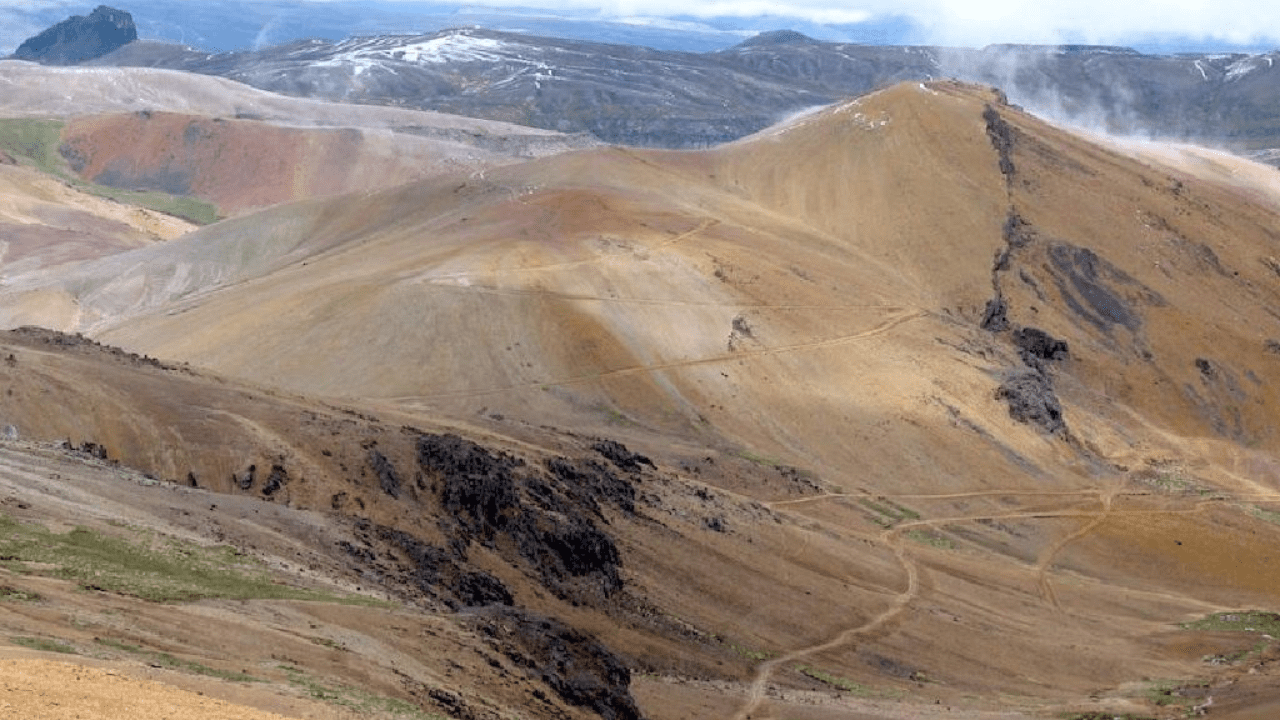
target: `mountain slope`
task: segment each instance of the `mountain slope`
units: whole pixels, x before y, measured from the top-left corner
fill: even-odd
[[[458,573],[486,572],[512,593],[516,607],[591,632],[639,676],[629,691],[646,717],[1040,717],[1080,711],[1158,717],[1165,703],[1237,702],[1257,708],[1274,701],[1274,642],[1239,627],[1247,609],[1276,610],[1276,402],[1275,194],[1257,165],[1203,155],[1135,151],[1063,131],[1005,103],[996,91],[951,83],[904,83],[703,153],[592,149],[380,191],[285,205],[97,262],[12,278],[0,294],[5,324],[52,323],[196,369],[194,382],[126,356],[110,374],[75,359],[82,341],[14,338],[0,409],[25,436],[92,440],[125,462],[169,479],[330,513],[367,526],[351,562],[432,607],[501,597],[486,580],[454,585]],[[489,636],[517,645],[524,623],[497,618]],[[433,582],[414,577],[406,558],[439,564]]]
[[[1147,55],[1122,47],[994,45],[983,49],[884,46],[823,42],[790,32],[764,33],[732,47],[710,53],[684,53],[476,29],[451,29],[423,35],[373,35],[335,42],[301,41],[247,52],[208,54],[175,45],[135,42],[95,63],[168,67],[221,76],[282,93],[355,102],[417,107],[574,132],[589,132],[609,143],[672,148],[704,147],[748,135],[794,113],[903,81],[951,78],[1000,86],[1015,102],[1055,119],[1141,136],[1186,139],[1257,153],[1280,146],[1280,123],[1274,110],[1280,85],[1275,53]]]

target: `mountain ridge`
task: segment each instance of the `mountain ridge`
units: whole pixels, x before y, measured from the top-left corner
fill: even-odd
[[[1273,171],[1225,154],[1103,141],[1044,122],[992,87],[916,79],[821,107],[730,143],[697,151],[595,146],[491,167],[462,167],[408,184],[283,203],[136,250],[7,276],[0,288],[0,325],[45,324],[0,335],[3,435],[36,445],[0,448],[16,488],[2,507],[58,537],[88,512],[54,500],[56,488],[106,484],[111,459],[148,474],[102,489],[157,515],[146,523],[261,555],[290,589],[305,581],[394,599],[398,606],[359,611],[298,598],[209,599],[163,611],[103,580],[89,593],[70,580],[2,570],[7,602],[48,602],[16,621],[15,637],[58,638],[81,652],[98,636],[125,645],[262,676],[275,689],[302,675],[328,695],[335,677],[452,717],[849,718],[923,717],[944,720],[1184,713],[1208,701],[1228,720],[1275,705],[1276,644],[1262,634],[1280,601],[1275,562],[1280,334]],[[401,50],[425,67],[507,51],[477,32],[459,40],[353,44],[371,74]],[[231,631],[160,637],[202,611],[235,620]],[[26,549],[6,550],[24,570],[53,572]],[[553,72],[523,57],[524,81],[549,83]],[[21,453],[79,453],[49,465]],[[96,515],[93,532],[133,532]],[[783,62],[774,75],[809,71]]]
[[[1273,72],[1275,53],[1155,55],[1106,46],[992,46],[982,49],[866,45],[818,41],[785,31],[708,53],[665,52],[646,48],[539,37],[470,28],[409,36],[376,36],[338,41],[300,41],[272,48],[218,55],[134,44],[95,63],[164,66],[226,77],[283,93],[376,104],[405,105],[594,135],[607,142],[656,147],[704,147],[746,136],[806,107],[827,104],[899,81],[950,77],[1002,87],[1015,102],[1064,121],[1098,125],[1122,134],[1152,134],[1226,145],[1243,152],[1261,152],[1280,145],[1280,119],[1269,109],[1280,90],[1280,74]],[[425,54],[415,47],[439,49]]]

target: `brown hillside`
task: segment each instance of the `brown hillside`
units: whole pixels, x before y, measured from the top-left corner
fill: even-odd
[[[173,238],[194,229],[192,225],[179,219],[153,211],[109,201],[69,187],[66,183],[16,163],[7,165],[0,162],[0,266],[5,277],[52,265],[107,256]]]
[[[144,111],[130,114],[83,117],[70,122],[63,133],[63,153],[81,177],[101,184],[193,196],[214,203],[222,212],[233,215],[283,202],[361,191],[372,191],[465,168],[477,168],[513,161],[503,154],[474,147],[384,130],[283,127],[261,122]]]
[[[590,150],[364,194],[286,205],[50,276],[17,275],[0,292],[5,322],[53,324],[196,370],[165,370],[56,335],[12,334],[0,410],[25,438],[91,440],[130,466],[240,498],[264,496],[263,475],[241,488],[248,466],[287,469],[288,482],[265,496],[292,509],[324,513],[370,551],[315,559],[328,575],[370,577],[510,649],[522,622],[485,615],[488,631],[464,623],[451,573],[483,570],[511,590],[516,605],[590,631],[642,675],[631,690],[648,718],[1026,718],[1090,712],[1169,718],[1215,698],[1227,718],[1273,704],[1275,640],[1227,620],[1200,630],[1180,626],[1216,612],[1280,610],[1277,404],[1276,196],[1262,180],[1090,140],[1043,123],[982,88],[936,83],[899,85],[710,152]],[[615,439],[655,461],[602,480],[597,437]],[[532,693],[547,678],[504,690],[500,706],[552,718]],[[439,550],[470,548],[460,569],[375,527],[396,528]],[[497,659],[465,697],[474,700],[503,679],[529,676]],[[495,458],[422,439],[449,430],[486,446]],[[405,581],[409,557],[442,563],[435,583]],[[559,559],[530,538],[577,549]],[[616,545],[621,569],[613,576],[604,539]]]

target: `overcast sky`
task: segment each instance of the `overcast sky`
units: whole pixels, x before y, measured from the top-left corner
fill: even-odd
[[[1156,36],[1214,39],[1235,44],[1271,44],[1280,39],[1280,4],[1272,0],[991,0],[852,0],[840,3],[827,0],[789,0],[783,3],[760,0],[712,0],[705,2],[674,0],[500,0],[488,4],[557,7],[571,6],[619,16],[636,15],[716,17],[768,15],[797,17],[824,24],[852,24],[887,16],[904,16],[917,26],[927,43],[972,46],[1011,42],[1030,43],[1083,42],[1105,44],[1132,42]]]
[[[1239,46],[1257,49],[1280,49],[1280,4],[1273,0],[1009,0],[786,0],[779,2],[752,0],[483,0],[469,7],[544,9],[549,12],[650,23],[664,18],[721,30],[736,29],[760,30],[793,27],[830,39],[909,44],[933,44],[978,47],[995,43],[1064,43],[1119,44],[1144,47],[1166,44],[1181,49]],[[15,43],[44,27],[45,17],[54,10],[85,13],[100,1],[140,15],[147,0],[0,0],[0,50],[12,48]],[[341,0],[347,5],[378,5],[395,11],[449,13],[467,5],[425,0]],[[261,7],[306,6],[281,0],[173,0],[171,7],[194,10],[245,2]],[[290,27],[274,27],[272,35],[288,35]]]

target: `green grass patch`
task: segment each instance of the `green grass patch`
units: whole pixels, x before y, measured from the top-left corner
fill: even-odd
[[[64,641],[46,638],[20,636],[10,638],[11,643],[17,645],[40,651],[53,652],[67,654],[79,654],[78,650]]]
[[[427,713],[412,703],[399,699],[374,694],[360,689],[338,684],[330,684],[308,675],[299,669],[289,665],[276,666],[285,673],[289,684],[305,692],[309,698],[352,709],[362,717],[377,716],[389,717],[398,720],[448,720],[445,716],[434,713]]]
[[[1093,711],[1091,712],[1070,712],[1070,714],[1062,715],[1062,720],[1157,720],[1150,715],[1134,715],[1133,712],[1103,712]]]
[[[918,520],[922,517],[917,511],[889,500],[883,497],[879,497],[874,500],[867,498],[861,498],[857,501],[869,512],[871,520],[882,527],[888,528],[906,520]]]
[[[780,462],[772,458],[747,450],[741,450],[733,453],[736,456],[751,463],[758,465],[775,468],[779,466]]]
[[[839,676],[834,675],[810,666],[800,665],[794,668],[796,672],[831,686],[860,697],[871,697],[878,694],[874,689]]]
[[[192,197],[178,196],[156,191],[139,191],[116,188],[84,181],[74,174],[60,153],[63,122],[52,120],[30,119],[0,119],[0,150],[4,150],[20,161],[66,182],[84,192],[125,204],[142,207],[184,219],[199,225],[208,225],[220,219],[217,208],[212,204]]]
[[[1146,700],[1159,707],[1167,707],[1172,706],[1189,707],[1197,704],[1197,698],[1185,697],[1179,693],[1185,688],[1203,687],[1207,685],[1177,680],[1156,680],[1151,682],[1145,693]]]
[[[146,652],[139,646],[134,645],[118,640],[110,638],[95,638],[94,640],[97,644],[117,650],[130,653],[141,653]]]
[[[754,661],[764,661],[772,658],[775,654],[762,650],[756,650],[731,643],[727,643],[727,647],[737,654]]]
[[[1280,613],[1257,611],[1215,613],[1201,620],[1180,624],[1183,629],[1214,631],[1255,632],[1268,634],[1274,637],[1280,637]]]
[[[1209,655],[1202,657],[1202,661],[1211,665],[1231,665],[1253,656],[1260,656],[1272,643],[1264,639],[1254,644],[1252,647],[1240,650],[1234,653]]]
[[[138,656],[151,665],[234,682],[262,682],[262,679],[240,672],[219,670],[196,662],[178,658],[168,653],[146,650],[141,647],[110,638],[95,638],[95,642],[99,645]]]
[[[932,547],[942,549],[954,549],[956,546],[952,540],[936,533],[920,530],[909,530],[904,534],[907,538],[915,542]]]
[[[1255,517],[1271,524],[1280,525],[1280,512],[1268,510],[1255,506],[1249,506],[1249,513]]]
[[[123,189],[89,183],[85,183],[79,188],[92,194],[126,204],[139,206],[183,219],[198,225],[209,225],[221,219],[217,209],[213,204],[192,197],[173,195],[157,191],[142,191]]]
[[[30,119],[0,119],[0,148],[6,151],[17,159],[24,159],[41,171],[63,177],[67,174],[67,168],[65,162],[58,153],[64,123],[52,120]]]
[[[41,600],[43,598],[37,593],[31,592],[5,585],[0,585],[0,601],[32,602]]]
[[[135,542],[80,528],[59,535],[42,527],[20,523],[5,515],[0,515],[0,556],[9,558],[19,572],[35,573],[75,581],[82,589],[112,592],[154,602],[178,602],[209,598],[236,599],[291,599],[370,604],[366,598],[338,598],[328,594],[286,586],[273,581],[259,563],[228,546],[203,547],[184,541],[147,537],[147,542]]]
[[[318,645],[341,651],[346,651],[347,647],[340,643],[331,639],[322,637],[307,637],[311,642]]]

